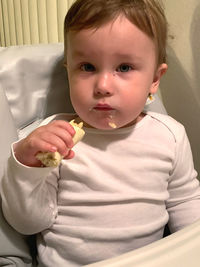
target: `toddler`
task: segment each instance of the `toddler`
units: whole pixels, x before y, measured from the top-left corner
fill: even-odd
[[[167,25],[163,10],[157,0],[77,0],[68,11],[65,20],[65,54],[64,63],[68,73],[71,99],[76,114],[57,114],[44,121],[42,125],[29,135],[12,146],[12,154],[8,162],[7,172],[2,182],[2,202],[4,214],[7,220],[17,231],[28,235],[37,233],[37,242],[40,266],[59,267],[81,266],[110,258],[146,245],[162,238],[165,225],[169,225],[171,232],[177,231],[194,222],[200,218],[200,191],[196,173],[194,169],[191,151],[184,127],[169,116],[150,112],[144,112],[145,103],[158,89],[161,77],[167,70],[165,46],[166,48]],[[58,152],[64,157],[58,168],[44,167],[36,157],[37,152]],[[85,137],[74,148],[72,139],[75,133],[73,127],[67,122],[72,119],[84,122]]]

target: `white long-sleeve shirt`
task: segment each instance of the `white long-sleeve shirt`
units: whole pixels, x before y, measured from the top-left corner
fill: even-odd
[[[38,247],[40,260],[44,266],[52,267],[57,266],[62,267],[81,266],[119,255],[143,246],[162,238],[164,227],[168,222],[172,233],[194,222],[200,218],[200,189],[194,168],[190,146],[183,126],[168,116],[149,112],[140,122],[130,127],[107,131],[85,128],[86,133],[84,139],[74,147],[75,157],[70,160],[63,160],[59,168],[31,168],[18,163],[13,152],[8,164],[8,171],[2,182],[2,195],[4,215],[10,224],[17,230],[25,234],[38,233]],[[69,120],[70,115],[55,115],[43,123],[46,123],[54,119],[62,119]]]

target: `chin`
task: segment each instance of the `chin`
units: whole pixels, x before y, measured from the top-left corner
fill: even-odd
[[[99,122],[93,121],[84,120],[84,125],[89,128],[95,128],[101,130],[108,130],[108,131],[118,128],[116,124],[115,123],[113,127],[113,122],[107,120],[102,122],[98,121]]]

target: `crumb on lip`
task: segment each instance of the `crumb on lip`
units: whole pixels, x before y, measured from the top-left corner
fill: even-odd
[[[117,126],[114,122],[109,122],[109,126],[113,128],[113,129],[118,127]]]

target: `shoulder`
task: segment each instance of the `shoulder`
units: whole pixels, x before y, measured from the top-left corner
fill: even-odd
[[[152,112],[147,112],[146,114],[151,117],[152,120],[155,127],[159,127],[159,130],[163,133],[167,134],[169,137],[169,135],[173,138],[175,142],[179,142],[185,134],[185,129],[183,125],[170,116],[169,115]]]
[[[69,121],[76,118],[78,116],[74,113],[58,113],[60,114],[55,114],[50,116],[43,120],[39,126],[42,126],[47,124],[55,120],[60,120]]]

